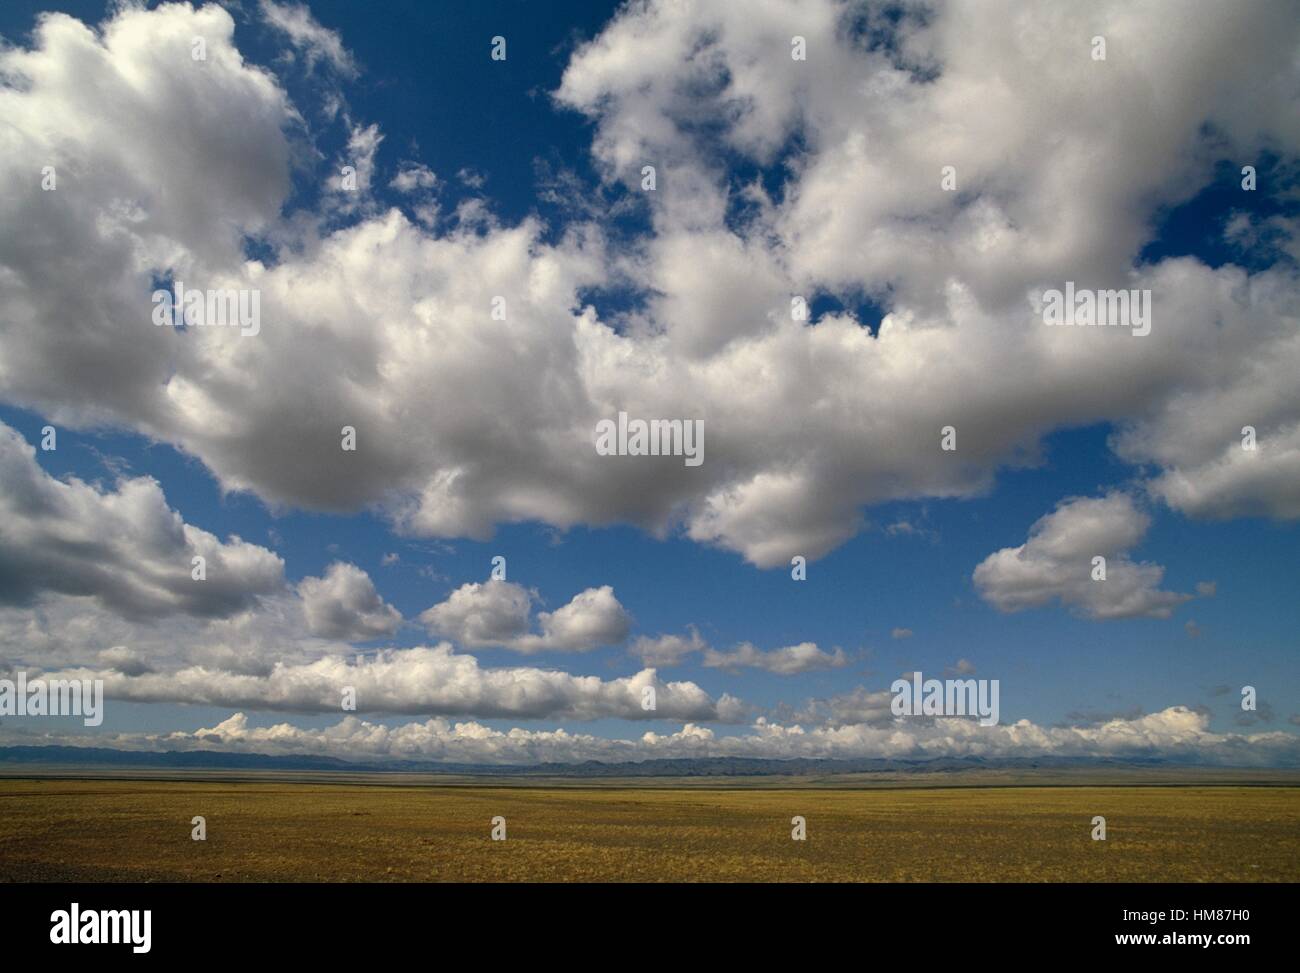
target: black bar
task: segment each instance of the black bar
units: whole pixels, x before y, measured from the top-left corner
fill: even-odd
[[[52,914],[78,903],[79,911],[150,910],[150,951],[137,955],[130,944],[75,944],[79,958],[114,955],[132,961],[271,959],[372,960],[416,950],[426,958],[450,963],[457,954],[492,963],[515,954],[525,960],[623,958],[678,963],[702,950],[773,963],[785,948],[821,950],[838,941],[873,953],[896,949],[916,957],[982,959],[1078,953],[1144,951],[1162,947],[1232,958],[1237,950],[1263,946],[1277,950],[1294,941],[1295,931],[1287,928],[1295,886],[1223,884],[811,885],[517,885],[233,884],[215,885],[0,885],[0,922],[8,958],[36,953],[67,958],[73,945],[51,943]],[[1165,941],[1165,937],[1248,936],[1242,943]],[[1155,936],[1155,942],[1118,942],[1118,936]]]

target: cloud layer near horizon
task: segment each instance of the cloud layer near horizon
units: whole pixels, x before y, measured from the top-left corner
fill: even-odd
[[[306,729],[286,723],[265,727],[254,726],[239,712],[216,726],[188,732],[84,736],[45,734],[40,743],[79,746],[110,746],[131,750],[199,750],[330,756],[355,760],[431,760],[460,763],[515,764],[639,761],[660,758],[741,757],[769,759],[802,758],[868,758],[911,759],[972,756],[992,759],[1025,757],[1156,758],[1205,764],[1300,766],[1300,737],[1279,731],[1249,734],[1211,732],[1207,715],[1177,705],[1157,713],[1131,719],[1115,719],[1093,726],[1041,727],[1024,720],[1006,726],[982,727],[970,720],[948,719],[886,725],[857,724],[809,728],[758,721],[745,733],[724,736],[692,723],[671,734],[648,732],[636,739],[613,739],[563,730],[493,729],[476,722],[450,723],[442,718],[390,727],[349,716],[330,727]],[[0,737],[0,742],[11,746],[37,742],[34,737],[9,731]]]

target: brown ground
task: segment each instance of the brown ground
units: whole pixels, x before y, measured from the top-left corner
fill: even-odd
[[[760,786],[629,787],[611,782],[589,787],[401,786],[268,782],[0,779],[0,881],[1269,881],[1300,881],[1300,788],[1292,786],[1107,786],[844,789]],[[1109,840],[1091,841],[1093,815],[1105,815]],[[507,818],[507,841],[490,841],[491,818]],[[808,840],[791,841],[791,817],[806,817]],[[207,841],[191,841],[191,817],[206,817]]]

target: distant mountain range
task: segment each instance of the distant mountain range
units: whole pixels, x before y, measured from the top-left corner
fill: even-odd
[[[208,751],[142,752],[59,746],[0,746],[0,770],[29,765],[153,769],[304,771],[512,776],[631,777],[680,777],[806,775],[918,772],[944,772],[997,769],[1031,770],[1094,767],[1149,767],[1170,766],[1164,759],[1028,758],[990,760],[978,757],[905,760],[889,759],[774,759],[746,758],[654,759],[641,762],[604,763],[592,761],[570,764],[547,763],[534,765],[454,764],[418,760],[377,762],[348,761],[326,756],[256,754]]]

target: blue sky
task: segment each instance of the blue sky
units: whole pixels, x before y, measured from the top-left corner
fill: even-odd
[[[521,666],[617,680],[645,668],[628,648],[638,638],[697,631],[717,651],[748,642],[764,651],[806,642],[848,654],[846,664],[791,674],[706,666],[697,654],[659,674],[749,704],[746,720],[669,721],[606,716],[468,717],[491,729],[557,730],[629,740],[699,721],[720,737],[751,735],[753,718],[793,725],[810,700],[884,691],[904,671],[936,676],[965,659],[976,676],[1001,681],[1002,723],[1091,727],[1187,707],[1208,717],[1200,732],[1219,735],[1295,733],[1299,707],[1296,482],[1285,483],[1288,453],[1266,490],[1199,506],[1152,486],[1163,471],[1195,467],[1143,434],[1144,449],[1117,449],[1120,435],[1171,410],[1213,408],[1224,401],[1190,379],[1162,376],[1133,415],[1088,404],[1030,425],[1028,460],[1007,449],[983,451],[977,461],[986,482],[949,484],[890,470],[898,489],[862,490],[861,527],[810,560],[807,581],[792,581],[787,556],[766,564],[750,535],[692,539],[692,514],[674,514],[657,532],[602,497],[570,523],[496,511],[492,538],[403,526],[388,493],[326,513],[311,495],[293,499],[190,429],[107,399],[98,415],[83,397],[60,398],[68,380],[52,374],[47,387],[0,380],[0,420],[35,446],[47,421],[59,427],[58,450],[34,453],[42,470],[60,481],[75,477],[111,494],[122,477],[153,477],[186,524],[264,548],[283,560],[283,598],[340,561],[359,567],[404,621],[390,636],[294,651],[337,656],[436,644],[419,615],[466,585],[485,581],[494,555],[507,557],[509,581],[537,591],[536,611],[555,610],[585,590],[608,585],[631,620],[630,637],[589,651],[521,652],[504,647],[455,645],[485,668]],[[562,247],[568,230],[595,223],[607,237],[600,282],[577,290],[614,334],[635,337],[676,326],[646,303],[673,278],[615,272],[617,262],[647,260],[656,240],[705,232],[687,217],[645,208],[631,180],[593,145],[616,142],[660,107],[625,92],[584,103],[585,91],[558,98],[567,71],[616,18],[615,4],[310,3],[313,29],[335,33],[357,68],[305,67],[311,42],[273,29],[256,3],[232,6],[234,44],[246,62],[267,69],[303,121],[293,134],[297,150],[288,192],[263,226],[242,233],[243,255],[283,269],[311,256],[313,243],[398,211],[416,228],[419,199],[389,185],[396,172],[417,162],[436,174],[439,222],[418,230],[432,240],[454,233],[448,215],[466,201],[483,200],[493,218],[475,231],[483,240],[536,217],[538,246]],[[1221,133],[1209,104],[1199,125],[1187,124],[1196,163],[1154,181],[1144,210],[1067,231],[1102,241],[1066,254],[1052,279],[1096,276],[1098,267],[1129,265],[1137,273],[1229,271],[1275,283],[1259,290],[1295,299],[1296,132],[1259,109],[1256,130]],[[1157,589],[1192,595],[1162,617],[1085,618],[1055,598],[1020,611],[1002,611],[972,578],[993,552],[1024,544],[1034,524],[1071,498],[1129,496],[1151,524],[1126,556],[1165,568]],[[761,137],[761,151],[734,135],[683,134],[678,92],[664,98],[677,130],[659,158],[678,160],[672,173],[706,171],[724,210],[718,226],[758,249],[766,234],[782,235],[780,258],[797,264],[814,231],[760,215],[743,190],[757,179],[777,211],[811,197],[816,157],[832,157],[835,127],[808,121]],[[841,310],[874,334],[883,315],[926,308],[942,290],[912,268],[847,270],[830,255],[803,273],[817,329]],[[183,694],[149,703],[111,695],[104,733],[126,746],[159,745],[157,734],[215,726],[239,710],[252,726],[329,727],[339,712],[203,703]],[[76,596],[54,589],[14,606],[0,658],[30,668],[96,668],[93,645],[46,660],[12,634],[50,612],[111,611],[93,594]],[[335,207],[328,177],[356,129],[373,123],[381,133],[371,187],[359,210]],[[103,3],[11,3],[0,9],[0,34],[12,47],[36,49],[35,15],[52,7],[93,25],[107,17]],[[801,498],[802,507],[832,506],[821,488],[855,497],[854,465],[834,467]],[[433,710],[368,711],[356,716],[388,728],[443,715]],[[1280,440],[1300,413],[1294,381],[1268,418]],[[724,28],[700,27],[696,44],[743,45],[749,39],[731,22]],[[827,432],[824,456],[855,448],[869,465],[874,444]],[[1000,200],[1007,181],[984,172],[967,205]],[[1003,313],[993,283],[971,278],[989,316]],[[1256,686],[1266,708],[1244,715],[1237,702],[1243,685]],[[805,92],[799,111],[816,120],[823,88]],[[1241,192],[1239,168],[1257,166],[1261,189]],[[163,639],[176,615],[134,623]],[[779,470],[798,462],[799,446],[763,459]],[[977,379],[994,385],[1018,381],[1011,364]],[[196,663],[182,654],[150,664],[159,673]],[[509,41],[506,62],[487,56],[496,33]],[[887,144],[892,129],[882,121],[866,144]],[[727,436],[726,418],[704,418],[712,436]],[[699,128],[707,131],[713,102],[701,96]],[[0,262],[24,245],[10,228]],[[358,366],[342,360],[319,366],[332,376]],[[1188,367],[1188,376],[1215,370],[1213,356]],[[28,340],[14,325],[5,351]],[[647,30],[668,29],[646,13]],[[71,733],[77,721],[50,722]]]

